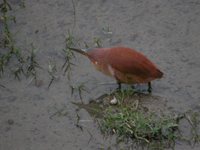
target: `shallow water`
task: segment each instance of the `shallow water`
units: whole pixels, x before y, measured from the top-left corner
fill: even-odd
[[[65,46],[65,40],[69,29],[78,42],[76,47],[85,47],[84,42],[86,42],[90,47],[94,47],[94,38],[100,38],[102,42],[103,47],[109,47],[118,45],[122,45],[134,48],[143,53],[154,62],[155,62],[164,73],[164,78],[153,82],[153,91],[152,96],[149,96],[149,105],[153,104],[162,109],[162,107],[171,111],[181,113],[191,110],[200,110],[200,58],[200,3],[195,0],[170,0],[166,1],[154,0],[149,1],[141,0],[108,1],[102,0],[91,1],[87,0],[39,0],[35,1],[25,0],[25,8],[19,8],[19,0],[12,0],[11,4],[13,8],[12,14],[16,16],[17,24],[10,23],[9,27],[14,34],[14,38],[18,47],[25,51],[29,51],[32,43],[36,49],[37,61],[44,69],[38,69],[38,77],[40,84],[36,87],[30,78],[22,78],[20,82],[6,72],[0,82],[0,84],[7,88],[0,87],[0,150],[50,149],[94,149],[109,148],[113,149],[126,148],[121,145],[116,144],[115,137],[111,137],[107,139],[99,132],[98,126],[93,119],[85,109],[77,110],[78,107],[72,104],[72,102],[81,102],[77,92],[71,97],[71,90],[69,85],[77,86],[84,83],[88,92],[83,92],[82,101],[86,104],[91,100],[111,91],[117,87],[114,80],[107,77],[96,71],[88,59],[77,54],[74,62],[76,65],[73,69],[70,81],[65,74],[65,77],[61,68],[64,62],[64,58],[62,50]],[[47,71],[49,60],[55,60],[57,67],[57,78],[52,84],[49,90],[47,87],[51,79]],[[192,147],[186,143],[180,143],[176,145],[176,149],[198,149],[198,145]],[[77,115],[83,121],[79,122],[81,128],[77,127]],[[148,103],[148,97],[141,101]],[[156,97],[156,100],[152,102],[152,97]],[[109,26],[109,33],[107,30]]]

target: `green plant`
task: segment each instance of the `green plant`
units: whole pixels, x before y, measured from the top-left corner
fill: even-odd
[[[187,113],[185,114],[185,118],[187,119],[191,126],[191,132],[192,138],[189,140],[195,143],[193,144],[200,142],[199,126],[200,123],[199,114],[198,112],[194,112],[189,114]]]
[[[26,74],[27,77],[32,76],[33,76],[36,82],[37,79],[37,68],[38,68],[42,69],[41,68],[36,60],[36,50],[33,46],[32,44],[32,50],[31,48],[30,56],[27,57],[26,62],[27,65]]]
[[[104,27],[103,26],[102,30],[104,34],[110,34],[111,36],[112,32],[109,25],[108,25]]]
[[[117,98],[119,103],[122,104],[123,104],[125,99],[128,98],[130,98],[132,96],[134,96],[132,95],[136,92],[133,88],[130,88],[126,89],[122,89],[118,90],[115,92],[114,93],[115,97]]]
[[[78,92],[79,97],[82,101],[82,94],[83,92],[87,92],[87,90],[85,86],[85,83],[81,83],[80,85],[76,86],[70,85],[71,91],[71,95],[75,94],[74,93],[74,92]]]
[[[72,50],[69,49],[69,47],[71,47],[75,45],[74,41],[75,39],[71,33],[72,32],[68,31],[68,36],[66,38],[66,42],[65,49],[63,49],[65,56],[65,61],[62,67],[63,71],[64,69],[64,75],[67,71],[68,72],[68,76],[67,74],[68,79],[70,79],[71,71],[72,71],[72,67],[74,64],[72,63],[72,59],[76,57],[75,56]]]
[[[51,79],[49,83],[48,88],[50,88],[50,87],[53,82],[57,77],[56,75],[57,69],[55,61],[50,60],[49,63],[48,68],[48,72],[51,77]]]
[[[94,44],[98,47],[100,47],[98,48],[102,47],[102,42],[100,38],[96,37],[92,40],[94,40]]]
[[[2,2],[0,5],[1,12],[3,16],[2,15],[3,25],[3,45],[5,49],[6,49],[4,53],[0,53],[0,75],[2,75],[4,71],[5,67],[10,61],[11,58],[16,58],[18,63],[13,71],[15,78],[17,78],[19,79],[20,74],[24,73],[23,68],[24,59],[21,54],[21,50],[15,46],[15,42],[14,41],[8,25],[10,20],[12,20],[16,23],[15,17],[13,16],[8,16],[8,12],[12,10],[12,9],[11,5],[6,1],[8,0],[3,0],[3,4]]]
[[[130,138],[135,139],[135,140],[140,142],[144,142],[148,144],[157,141],[168,141],[168,143],[172,142],[176,139],[177,135],[176,129],[178,128],[177,119],[178,118],[166,117],[159,117],[154,114],[144,114],[138,110],[132,108],[128,106],[122,106],[115,109],[112,108],[114,107],[108,107],[104,112],[104,116],[101,123],[101,130],[103,133],[112,134],[117,134],[119,137],[124,138]]]
[[[25,0],[21,0],[20,7],[25,8]]]

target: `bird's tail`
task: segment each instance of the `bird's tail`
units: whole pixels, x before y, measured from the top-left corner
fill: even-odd
[[[83,55],[88,56],[87,52],[83,51],[85,50],[74,48],[69,47],[67,48],[73,51],[77,52]]]

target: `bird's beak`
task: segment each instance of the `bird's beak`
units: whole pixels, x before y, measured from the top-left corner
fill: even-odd
[[[81,49],[82,51],[87,52],[89,50],[87,49],[83,49],[85,48]]]
[[[68,47],[69,49],[79,53],[83,55],[88,56],[86,49],[82,49],[72,48]]]
[[[90,49],[91,51],[91,48],[85,48],[81,49],[81,50],[87,53]]]

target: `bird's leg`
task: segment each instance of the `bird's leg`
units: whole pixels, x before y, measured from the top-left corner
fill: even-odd
[[[131,85],[131,88],[134,89],[135,89],[135,85]]]
[[[151,93],[152,91],[151,82],[148,82],[148,92]]]
[[[119,82],[117,82],[118,86],[117,90],[121,90],[121,83]]]

